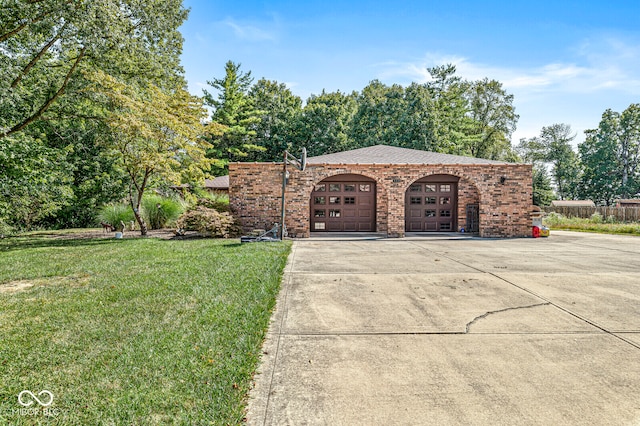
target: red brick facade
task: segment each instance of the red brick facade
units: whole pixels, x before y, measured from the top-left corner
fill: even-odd
[[[392,237],[403,237],[405,233],[405,194],[410,185],[417,180],[433,174],[445,174],[459,177],[458,190],[458,230],[466,224],[465,205],[472,203],[479,203],[479,234],[483,237],[523,237],[531,235],[530,211],[532,203],[532,166],[523,164],[468,164],[446,165],[376,164],[316,164],[307,166],[306,171],[300,171],[293,167],[288,167],[290,176],[286,191],[286,224],[290,237],[310,237],[310,198],[314,185],[329,177],[341,174],[358,174],[376,180],[376,220],[377,232],[383,232]],[[257,229],[270,229],[274,223],[280,222],[283,165],[274,163],[232,163],[229,167],[229,190],[231,207],[246,230]]]

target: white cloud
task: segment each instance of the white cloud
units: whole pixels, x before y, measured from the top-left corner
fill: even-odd
[[[276,41],[278,38],[277,22],[273,22],[266,25],[262,24],[256,24],[240,22],[231,18],[228,18],[219,22],[220,25],[230,28],[238,39],[255,42],[266,41]]]
[[[427,53],[422,60],[404,63],[392,62],[378,64],[380,80],[403,80],[425,82],[431,78],[426,68],[446,64],[456,65],[457,75],[469,80],[478,80],[486,77],[500,81],[507,90],[516,91],[524,96],[542,92],[555,92],[589,94],[605,90],[623,90],[627,93],[640,95],[640,47],[625,42],[619,39],[610,38],[601,40],[597,43],[585,42],[576,49],[576,55],[571,61],[546,63],[532,68],[523,68],[506,64],[499,66],[491,66],[462,56]]]
[[[387,83],[407,84],[411,82],[426,82],[432,79],[426,68],[447,64],[456,65],[456,74],[466,80],[493,79],[500,81],[508,92],[514,94],[514,104],[520,116],[517,130],[511,137],[515,144],[520,138],[536,136],[542,127],[555,123],[569,123],[578,136],[574,144],[584,140],[583,130],[597,127],[602,112],[608,108],[623,110],[631,103],[637,102],[640,94],[640,44],[618,38],[599,37],[594,41],[588,40],[572,50],[565,61],[552,61],[528,68],[507,64],[491,65],[458,55],[427,53],[420,60],[408,62],[388,62],[376,64],[379,79]]]

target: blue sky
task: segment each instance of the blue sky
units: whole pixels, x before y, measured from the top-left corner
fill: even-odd
[[[636,0],[548,1],[396,1],[252,1],[185,0],[184,5],[191,9],[188,21],[180,28],[185,40],[182,60],[191,93],[201,96],[203,87],[213,91],[205,82],[224,76],[224,64],[229,60],[242,64],[242,70],[251,72],[256,81],[262,77],[284,83],[303,100],[324,90],[348,92],[361,90],[373,79],[405,86],[413,82],[425,82],[430,78],[425,68],[450,63],[457,65],[457,75],[468,80],[488,78],[502,82],[505,89],[515,97],[514,104],[520,117],[512,142],[516,145],[520,138],[538,135],[542,126],[558,123],[570,124],[577,134],[576,143],[584,140],[583,130],[597,127],[603,112],[608,108],[621,112],[631,104],[640,102],[640,2]]]

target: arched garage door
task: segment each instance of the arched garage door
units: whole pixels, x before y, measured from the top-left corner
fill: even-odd
[[[408,187],[405,198],[405,232],[457,232],[457,196],[458,177],[449,175],[433,175],[418,180]]]
[[[331,177],[324,180],[315,185],[314,190],[311,195],[310,206],[311,232],[372,232],[376,230],[375,213],[376,188],[374,180],[363,176],[351,174],[344,174]]]

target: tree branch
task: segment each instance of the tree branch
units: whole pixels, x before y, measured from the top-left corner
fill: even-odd
[[[6,132],[0,134],[0,139],[22,130],[23,129],[41,116],[53,103],[59,96],[63,94],[67,86],[72,75],[82,59],[86,51],[86,47],[81,50],[79,55],[67,74],[61,86],[56,93],[41,106],[34,114],[17,124]]]
[[[30,25],[40,21],[49,15],[56,11],[56,9],[54,9],[41,14],[33,18],[32,20],[25,22],[14,29],[4,34],[0,34],[0,42],[4,41],[16,34],[22,30],[26,27]],[[35,0],[30,2],[30,4],[37,4],[46,0]],[[67,0],[62,4],[69,4],[73,2],[73,0]]]
[[[13,81],[11,85],[11,89],[15,89],[17,86],[30,70],[37,62],[51,47],[56,41],[60,39],[60,34],[57,34],[50,42],[46,44],[21,72]]]

